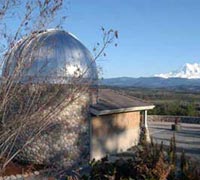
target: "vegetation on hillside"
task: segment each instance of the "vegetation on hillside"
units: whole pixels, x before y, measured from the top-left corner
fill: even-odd
[[[185,90],[181,90],[157,89],[137,88],[123,88],[113,87],[115,90],[125,95],[136,97],[150,102],[157,106],[152,110],[147,113],[154,115],[169,115],[188,116],[200,116],[200,92],[194,91]]]

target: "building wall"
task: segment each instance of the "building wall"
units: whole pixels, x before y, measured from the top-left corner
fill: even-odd
[[[122,113],[107,115],[97,116],[93,116],[91,119],[91,140],[90,138],[91,147],[90,151],[91,159],[96,158],[94,159],[99,159],[103,157],[107,154],[120,152],[125,151],[129,148],[137,144],[139,140],[140,132],[140,112],[125,112],[127,113]]]
[[[82,90],[80,93],[77,89],[77,92],[72,95],[76,98],[71,101],[67,98],[69,93],[67,88],[63,84],[64,91],[62,97],[55,96],[49,105],[45,106],[45,109],[38,113],[38,118],[30,119],[34,122],[31,123],[20,132],[17,138],[17,143],[14,144],[14,152],[21,148],[22,150],[15,158],[17,161],[37,164],[50,165],[56,167],[65,167],[65,169],[72,168],[88,162],[90,157],[89,155],[90,151],[89,140],[90,140],[89,133],[89,106],[91,99],[90,89]],[[32,136],[35,137],[26,147],[22,149],[23,146]],[[60,85],[52,85],[54,86],[49,88],[61,88]],[[38,136],[34,135],[40,130],[41,127],[42,129]],[[55,106],[59,103],[60,105],[57,109]],[[50,96],[47,90],[46,97]],[[16,123],[14,128],[18,126],[19,123]],[[76,93],[78,92],[81,94]]]

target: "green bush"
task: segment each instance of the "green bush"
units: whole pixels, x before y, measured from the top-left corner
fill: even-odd
[[[154,143],[152,139],[150,144],[144,143],[136,147],[135,148],[136,152],[130,159],[120,158],[114,162],[110,162],[108,158],[106,157],[98,161],[93,160],[90,164],[91,170],[88,175],[83,175],[81,179],[86,180],[197,180],[200,176],[198,166],[192,162],[189,162],[183,152],[179,160],[176,151],[176,140],[174,135],[170,142],[169,148],[165,151],[163,147],[163,144],[159,145]]]

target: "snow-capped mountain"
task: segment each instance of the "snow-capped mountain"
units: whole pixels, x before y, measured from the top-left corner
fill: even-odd
[[[180,69],[176,71],[171,72],[164,74],[158,74],[153,76],[155,77],[142,77],[138,78],[128,77],[122,77],[114,78],[104,79],[99,83],[102,85],[108,86],[125,87],[133,87],[154,88],[160,88],[181,89],[185,89],[195,91],[200,91],[200,64],[196,63],[192,64],[187,63]]]
[[[196,63],[191,64],[187,63],[181,68],[181,69],[167,73],[162,74],[158,74],[154,75],[156,77],[167,78],[165,79],[170,78],[178,78],[195,79],[200,79],[200,64]]]

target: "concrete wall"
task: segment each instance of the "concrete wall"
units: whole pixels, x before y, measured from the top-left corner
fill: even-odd
[[[148,115],[148,121],[154,121],[173,122],[174,124],[176,118],[177,119],[179,120],[179,122],[184,123],[199,124],[200,124],[200,117],[183,116],[177,116],[161,115]]]
[[[90,151],[91,159],[96,158],[94,159],[99,159],[103,157],[107,154],[115,153],[124,151],[133,146],[137,144],[139,139],[140,133],[140,112],[125,112],[127,113],[122,113],[107,115],[97,116],[93,116],[91,119],[91,142],[91,147]]]

